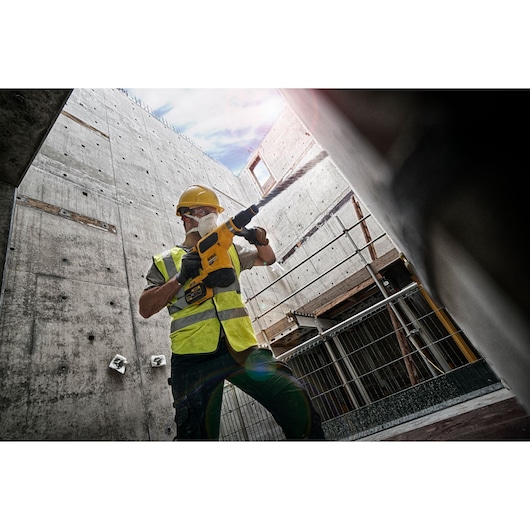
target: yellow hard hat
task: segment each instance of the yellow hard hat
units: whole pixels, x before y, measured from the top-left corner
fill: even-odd
[[[176,214],[180,216],[180,208],[192,209],[201,206],[207,206],[216,208],[217,212],[220,213],[225,209],[221,207],[217,195],[210,189],[200,185],[192,185],[185,190],[180,197],[176,210]]]

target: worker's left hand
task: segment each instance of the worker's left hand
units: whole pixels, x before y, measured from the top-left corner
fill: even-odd
[[[250,243],[257,246],[265,246],[269,244],[269,239],[268,241],[266,230],[261,227],[255,227],[248,229],[243,229],[241,235]]]

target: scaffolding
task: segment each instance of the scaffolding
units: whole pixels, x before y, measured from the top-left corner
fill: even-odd
[[[437,307],[413,274],[409,275],[410,284],[400,286],[376,272],[361,252],[368,248],[372,261],[377,257],[358,204],[352,199],[360,220],[352,228],[344,228],[341,234],[354,248],[353,255],[359,256],[371,279],[369,294],[348,316],[331,326],[316,314],[290,312],[290,318],[311,331],[311,337],[277,356],[277,360],[287,363],[299,380],[305,385],[314,404],[321,415],[328,439],[357,439],[367,432],[445,407],[450,403],[493,390],[503,386],[453,322],[444,308]],[[221,423],[221,440],[283,440],[283,433],[270,414],[259,404],[228,382],[225,387]],[[353,228],[361,228],[367,244],[360,249],[349,234]],[[279,305],[304,290],[304,286],[286,295]],[[256,317],[258,321],[271,307]],[[254,296],[271,287],[275,281]],[[409,270],[403,260],[403,269]],[[325,275],[337,266],[331,266]],[[317,252],[306,259],[315,258]],[[294,268],[281,277],[291,274]]]

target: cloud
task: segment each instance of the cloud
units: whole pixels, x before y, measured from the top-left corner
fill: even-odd
[[[173,109],[173,105],[169,103],[166,103],[160,107],[153,110],[152,113],[155,116],[159,118],[162,117]]]
[[[286,104],[280,92],[275,89],[127,89],[151,108],[154,115],[161,116],[185,135],[191,138],[203,150],[215,159],[224,164],[236,174],[241,170],[251,153],[255,150],[280,114]]]

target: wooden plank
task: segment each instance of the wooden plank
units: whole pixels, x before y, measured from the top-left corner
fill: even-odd
[[[117,234],[117,230],[115,226],[100,220],[76,213],[54,205],[22,195],[17,195],[17,204],[43,211],[50,214],[55,215],[101,230],[107,231],[114,234]]]
[[[511,398],[492,404],[416,429],[383,439],[387,441],[496,441],[519,440],[530,440],[530,419],[526,412],[517,402],[515,398]]]

